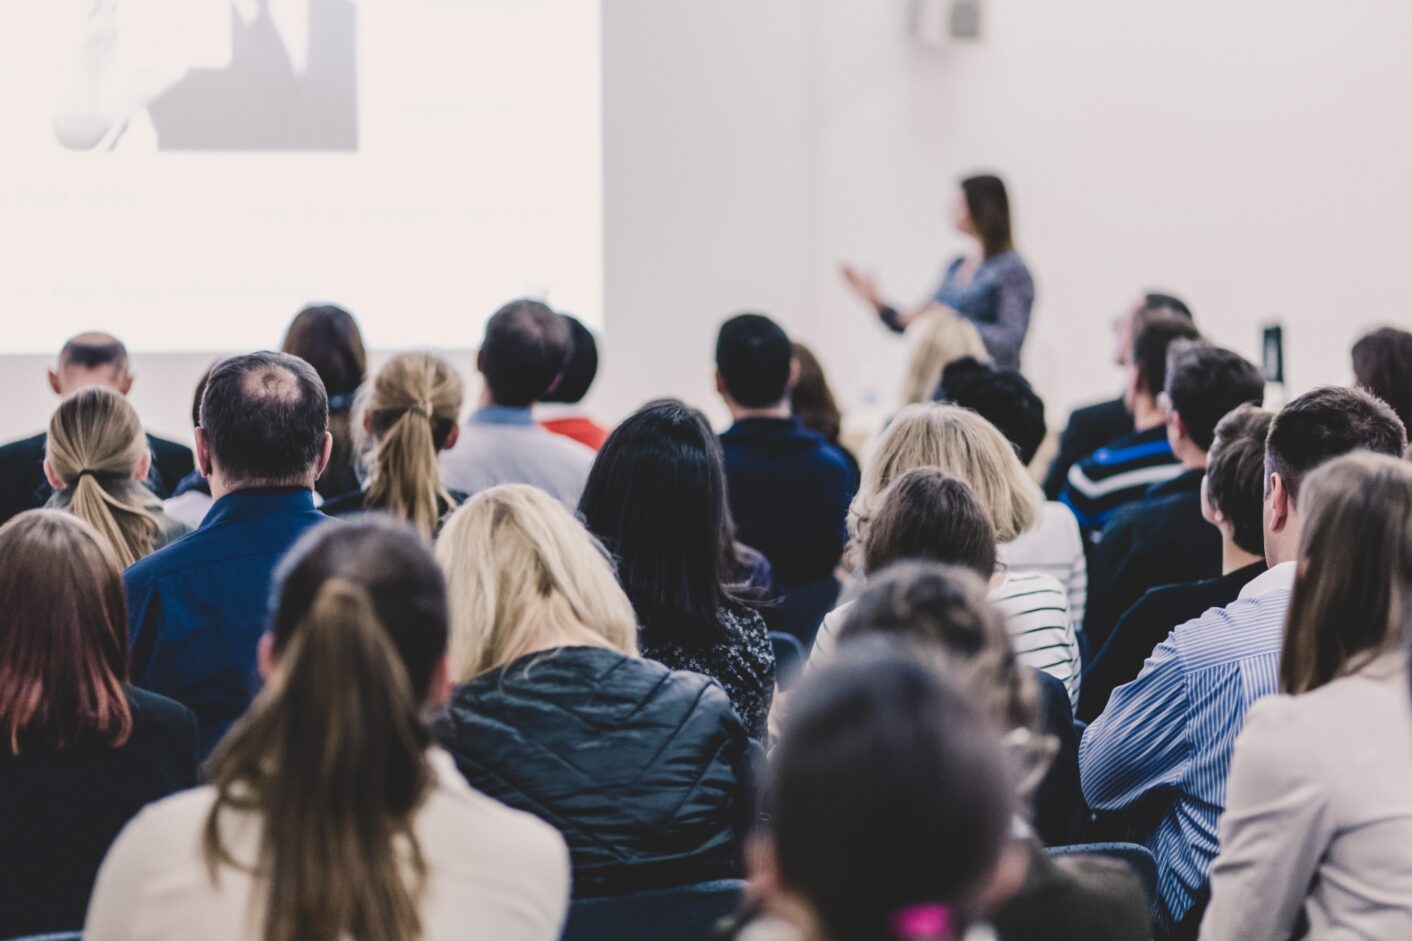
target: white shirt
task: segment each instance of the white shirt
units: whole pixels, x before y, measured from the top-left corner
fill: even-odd
[[[530,410],[490,406],[477,411],[462,425],[460,437],[455,447],[442,453],[440,461],[444,485],[471,496],[501,484],[524,484],[534,486],[550,494],[575,512],[597,454],[593,450],[575,441],[548,431],[535,423]]]
[[[423,941],[557,941],[566,915],[570,888],[570,862],[564,841],[556,830],[529,814],[513,810],[470,788],[444,750],[430,749],[434,783],[413,825],[427,864],[427,885],[421,911]],[[109,852],[100,870],[83,935],[86,941],[245,941],[260,937],[264,890],[245,869],[222,866],[217,884],[212,884],[202,848],[204,828],[216,796],[213,787],[203,787],[170,797],[147,808],[127,826]],[[224,841],[235,859],[248,866],[257,857],[260,834],[258,817],[227,810],[222,814]]]
[[[1071,510],[1062,503],[1051,501],[1043,503],[1038,524],[1010,543],[998,546],[998,557],[1011,571],[1041,573],[1055,577],[1063,586],[1068,597],[1071,621],[1079,628],[1084,623],[1087,589],[1087,569],[1084,545],[1078,524]]]

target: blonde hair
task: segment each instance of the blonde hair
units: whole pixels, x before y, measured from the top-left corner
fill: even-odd
[[[442,358],[424,354],[404,354],[393,357],[379,369],[361,406],[369,416],[374,442],[369,462],[368,504],[411,522],[424,537],[431,537],[440,519],[443,506],[454,506],[454,501],[442,483],[437,456],[458,419],[464,396],[464,383],[454,368]]]
[[[451,515],[438,541],[435,554],[448,580],[451,615],[450,662],[454,677],[462,681],[493,670],[544,646],[548,636],[561,639],[547,646],[593,646],[609,648],[631,656],[637,655],[637,626],[633,608],[619,584],[605,549],[559,502],[538,489],[523,485],[504,485],[480,493]]]
[[[974,324],[964,318],[935,310],[927,310],[916,318],[906,329],[906,338],[912,348],[901,394],[902,405],[931,401],[945,367],[967,356],[983,361],[990,360],[980,333]]]
[[[860,489],[849,511],[849,532],[855,545],[866,541],[866,530],[893,480],[917,468],[935,467],[966,482],[990,517],[999,544],[1010,543],[1037,523],[1040,510],[1033,486],[1009,441],[991,424],[974,412],[951,405],[925,403],[907,406],[899,412],[882,437],[863,475]]]
[[[143,505],[139,485],[134,479],[150,449],[136,410],[121,394],[103,387],[86,387],[62,402],[51,417],[46,444],[46,460],[52,472],[64,482],[65,510],[93,526],[111,547],[124,569],[153,551],[161,527]]]

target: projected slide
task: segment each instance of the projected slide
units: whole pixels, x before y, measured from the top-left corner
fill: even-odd
[[[602,264],[600,26],[598,0],[22,0],[7,9],[0,33],[0,114],[6,123],[4,173],[0,175],[0,242],[7,250],[0,290],[0,353],[51,351],[67,335],[90,328],[115,332],[137,351],[234,350],[275,345],[288,318],[307,301],[333,301],[352,309],[378,349],[475,346],[484,318],[506,299],[529,294],[601,327]]]

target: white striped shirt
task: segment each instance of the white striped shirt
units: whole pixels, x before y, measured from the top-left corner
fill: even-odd
[[[1043,504],[1038,524],[1009,543],[998,546],[999,559],[1012,571],[1041,573],[1055,577],[1063,586],[1068,597],[1070,621],[1080,630],[1084,622],[1088,582],[1088,576],[1084,544],[1077,521],[1069,508],[1062,503],[1051,501]]]

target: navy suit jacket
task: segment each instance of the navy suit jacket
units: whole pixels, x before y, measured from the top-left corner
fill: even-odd
[[[312,491],[300,489],[254,489],[229,493],[213,504],[199,529],[134,564],[124,575],[133,648],[132,677],[136,685],[184,703],[197,714],[201,738],[201,754],[206,755],[244,712],[262,685],[255,662],[258,642],[266,627],[274,572],[284,555],[308,530],[331,521],[314,507]]]

